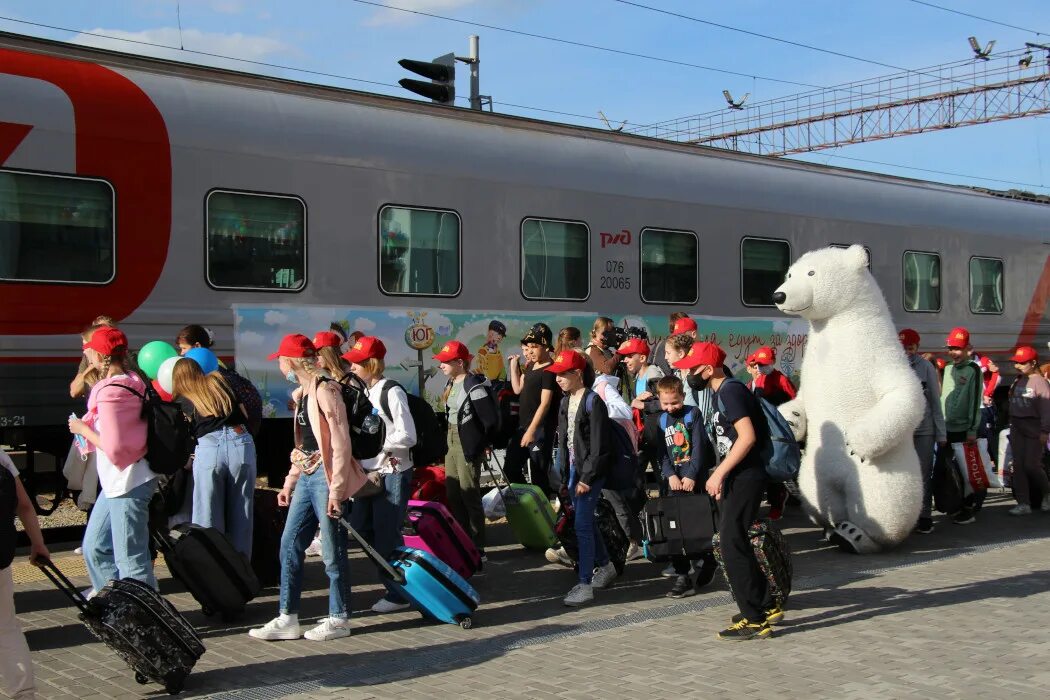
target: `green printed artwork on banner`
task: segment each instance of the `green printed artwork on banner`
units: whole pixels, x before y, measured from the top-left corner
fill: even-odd
[[[310,337],[336,323],[346,332],[380,337],[386,347],[386,375],[437,406],[446,382],[433,356],[450,339],[464,343],[474,356],[471,367],[493,379],[506,378],[508,358],[521,353],[519,341],[538,321],[549,325],[555,338],[562,327],[573,326],[580,329],[585,346],[595,319],[601,312],[508,312],[330,306],[235,304],[235,365],[260,388],[266,417],[289,417],[288,401],[294,388],[280,373],[276,362],[267,359],[286,334],[301,333]],[[732,318],[691,316],[698,324],[698,338],[719,344],[727,353],[727,363],[736,375],[747,379],[743,361],[757,348],[766,345],[776,349],[777,367],[797,384],[797,375],[806,343],[809,323],[797,318]],[[618,325],[645,329],[652,344],[663,341],[668,333],[668,317],[661,315],[624,317],[608,314]],[[506,337],[501,339],[491,328],[500,324],[506,328]]]

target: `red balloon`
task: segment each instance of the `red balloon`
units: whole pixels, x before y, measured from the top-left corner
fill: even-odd
[[[171,401],[173,398],[173,396],[164,390],[157,379],[153,379],[151,383],[153,387],[160,397],[165,401]]]

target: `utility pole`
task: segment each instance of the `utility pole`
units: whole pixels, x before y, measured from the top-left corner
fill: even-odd
[[[470,109],[477,110],[482,110],[482,97],[480,94],[480,70],[479,35],[471,35],[469,38],[470,56],[466,57],[456,57],[456,60],[468,64],[471,72],[470,83]]]

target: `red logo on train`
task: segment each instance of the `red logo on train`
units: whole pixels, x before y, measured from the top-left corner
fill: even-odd
[[[27,283],[0,283],[0,335],[58,334],[75,333],[100,312],[121,320],[141,305],[155,286],[166,259],[171,231],[172,183],[170,148],[166,126],[160,113],[146,94],[128,78],[96,64],[4,49],[0,49],[0,73],[48,82],[64,92],[73,106],[75,143],[75,174],[106,179],[116,191],[116,277],[109,284],[100,286]],[[0,122],[0,168],[31,132],[34,125]]]
[[[600,232],[600,246],[604,249],[608,245],[622,245],[626,246],[630,245],[632,239],[631,232],[626,229],[622,229],[620,233]]]

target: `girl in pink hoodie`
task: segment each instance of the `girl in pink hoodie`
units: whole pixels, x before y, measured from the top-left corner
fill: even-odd
[[[96,330],[84,347],[84,354],[92,367],[97,368],[102,378],[92,388],[88,401],[88,412],[81,420],[71,416],[69,423],[70,432],[83,438],[85,451],[95,451],[101,492],[90,515],[83,542],[83,551],[93,590],[98,591],[111,579],[134,578],[157,588],[148,547],[148,505],[156,487],[156,476],[146,460],[147,425],[142,416],[142,400],[128,388],[144,396],[146,389],[145,383],[136,373],[126,371],[128,342],[125,334],[116,328],[104,327]]]

